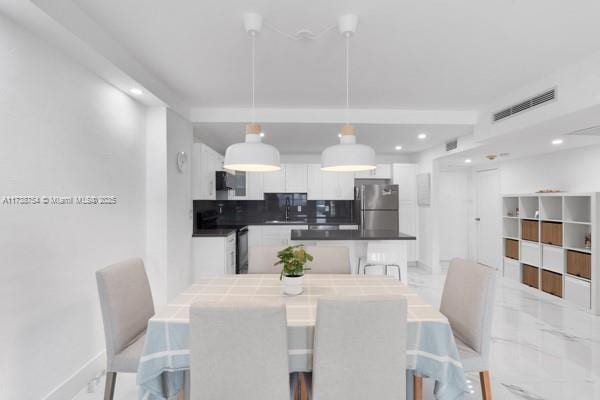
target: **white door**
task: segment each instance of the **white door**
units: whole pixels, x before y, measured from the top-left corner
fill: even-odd
[[[476,238],[477,262],[500,269],[502,259],[501,236],[501,201],[499,173],[497,169],[476,172],[476,213],[475,217],[476,223]]]

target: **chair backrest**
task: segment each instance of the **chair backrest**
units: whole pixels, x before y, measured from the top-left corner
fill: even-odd
[[[284,304],[263,304],[255,302],[233,300],[222,303],[195,303],[190,308],[191,400],[218,399],[279,400],[288,400],[290,396],[286,312]]]
[[[367,249],[366,262],[369,264],[389,264],[401,265],[403,262],[399,246],[392,241],[369,241],[367,245]]]
[[[248,274],[279,274],[281,271],[281,266],[273,266],[278,261],[277,254],[280,250],[284,249],[287,246],[254,246],[249,248],[248,261]]]
[[[351,274],[351,268],[348,248],[344,246],[305,246],[306,251],[315,258],[312,262],[307,263],[307,267],[311,269],[306,272],[308,273],[317,274]]]
[[[151,290],[143,262],[140,258],[135,258],[114,264],[97,271],[96,276],[104,327],[107,350],[107,356],[109,369],[114,355],[119,353],[146,330],[148,321],[154,314],[154,308]]]
[[[496,270],[492,268],[474,262],[461,259],[453,259],[449,267],[443,291],[440,311],[448,318],[454,334],[467,345],[480,354],[486,364],[488,361],[489,350],[491,339],[491,331],[494,297],[495,299]]]
[[[361,399],[397,400],[406,398],[406,331],[407,303],[405,298],[400,296],[381,297],[376,296],[348,297],[321,298],[318,303],[313,357],[313,400]]]

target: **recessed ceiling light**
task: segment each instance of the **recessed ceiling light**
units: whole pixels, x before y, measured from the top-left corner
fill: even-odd
[[[141,89],[136,88],[132,88],[131,90],[130,88],[130,93],[136,95],[142,95],[143,93]]]
[[[402,150],[402,146],[401,145],[397,145],[396,147],[395,145],[395,150]]]
[[[420,133],[417,137],[419,138],[417,139],[423,140],[427,138],[427,134],[425,133]]]
[[[555,139],[551,141],[552,145],[559,145],[563,144],[563,140],[561,139]]]
[[[343,136],[341,135],[343,134],[339,133],[337,134],[338,138],[341,138]]]
[[[265,133],[264,132],[260,132],[259,136],[260,134],[260,137],[264,137],[265,135]]]
[[[473,163],[472,162],[472,160],[470,159],[466,159],[463,161],[467,164]]]

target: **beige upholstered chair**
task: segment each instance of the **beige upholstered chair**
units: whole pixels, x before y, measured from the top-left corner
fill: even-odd
[[[324,274],[350,274],[351,268],[348,248],[344,246],[305,246],[306,251],[314,257],[314,261],[307,264],[308,269],[307,273]],[[278,260],[277,253],[287,246],[255,246],[249,249],[249,261],[248,274],[279,274],[281,271],[281,266],[273,266]]]
[[[276,305],[234,300],[223,303],[196,303],[190,307],[191,391],[191,400],[243,399],[248,400],[288,400],[290,396],[286,310],[283,303]]]
[[[136,373],[143,348],[146,329],[148,321],[154,314],[154,308],[152,296],[142,259],[134,258],[107,267],[96,272],[97,283],[104,326],[107,358],[107,370],[104,400],[112,400],[114,393],[117,373]]]
[[[348,248],[344,246],[306,246],[306,251],[314,257],[313,261],[308,263],[307,267],[311,269],[306,272],[314,274],[351,274],[351,267]]]
[[[315,336],[312,381],[312,400],[362,400],[366,399],[389,400],[406,400],[406,334],[407,304],[405,297],[374,297],[351,297],[323,298],[319,300]]]
[[[460,259],[453,259],[450,264],[443,292],[440,310],[448,319],[452,328],[465,372],[479,372],[483,396],[484,400],[491,400],[491,386],[489,372],[489,352],[491,341],[491,333],[493,306],[495,295],[496,271],[492,268],[473,262]]]
[[[249,249],[248,262],[248,274],[279,274],[281,271],[281,266],[273,266],[278,260],[277,253],[287,246],[254,246]]]

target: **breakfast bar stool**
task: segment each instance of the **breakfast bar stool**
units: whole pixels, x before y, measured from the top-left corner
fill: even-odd
[[[106,379],[104,400],[113,400],[117,373],[136,373],[143,349],[146,330],[148,321],[154,314],[153,300],[149,283],[142,259],[134,258],[104,268],[96,272],[96,277],[100,301],[105,334],[107,360]]]
[[[394,269],[397,273],[398,279],[404,283],[408,283],[407,257],[405,248],[400,246],[394,241],[369,241],[367,245],[367,253],[366,258],[359,259],[359,275],[362,266],[362,273],[367,275],[369,271],[376,271],[369,274],[389,275],[390,268]]]

